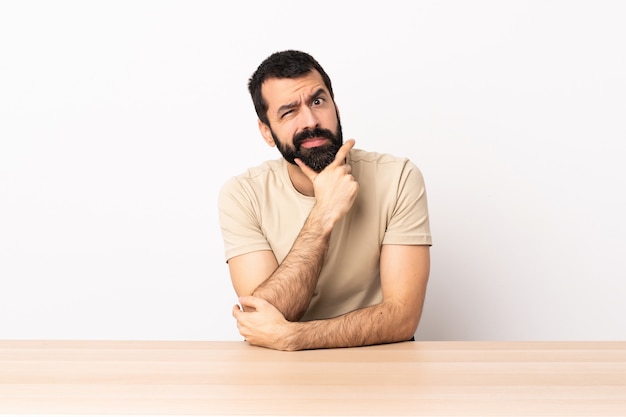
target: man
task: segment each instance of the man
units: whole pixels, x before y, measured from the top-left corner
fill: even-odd
[[[219,212],[230,276],[241,305],[234,305],[233,312],[240,333],[250,344],[283,350],[349,347],[405,341],[413,337],[421,315],[429,273],[429,247],[431,243],[425,187],[420,170],[407,159],[355,149],[353,138],[343,143],[340,118],[329,77],[316,60],[307,53],[289,50],[272,54],[256,70],[247,84],[258,116],[258,128],[267,144],[278,148],[284,158],[267,162],[227,181],[219,193]]]

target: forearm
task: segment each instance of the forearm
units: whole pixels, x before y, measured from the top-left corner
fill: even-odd
[[[300,319],[308,307],[317,283],[327,250],[332,227],[328,226],[318,209],[314,207],[288,254],[272,275],[257,287],[251,295],[264,299],[272,304],[290,321],[296,321]]]
[[[414,336],[419,320],[419,314],[411,315],[407,314],[407,309],[398,304],[391,302],[383,302],[383,303],[354,311],[332,319],[293,323],[289,323],[285,336],[287,350],[352,347],[403,341],[408,340]]]
[[[332,163],[318,173],[314,171],[299,160],[295,160],[297,167],[289,165],[290,178],[297,178],[302,190],[308,190],[305,194],[315,196],[315,203],[305,223],[287,256],[270,276],[251,292],[253,296],[264,299],[278,309],[288,321],[297,321],[303,316],[311,301],[326,255],[332,230],[337,221],[349,211],[358,193],[358,184],[350,173],[352,168],[345,163],[347,155],[354,145],[354,140],[350,139],[338,150]]]

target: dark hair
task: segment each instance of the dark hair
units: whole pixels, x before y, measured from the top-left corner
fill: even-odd
[[[262,85],[267,79],[276,78],[297,78],[306,74],[314,69],[319,72],[332,98],[334,98],[331,82],[329,77],[319,63],[310,55],[300,51],[290,50],[279,52],[275,52],[263,61],[248,81],[248,87],[258,118],[264,123],[269,126],[269,120],[267,116],[267,104],[262,96],[261,89]]]

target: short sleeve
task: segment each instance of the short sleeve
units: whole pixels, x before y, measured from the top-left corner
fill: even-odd
[[[218,195],[218,207],[219,221],[223,237],[226,261],[235,256],[259,250],[271,250],[270,246],[262,231],[259,213],[259,205],[253,190],[235,178],[232,178],[223,185]]]
[[[424,245],[432,245],[432,241],[430,229],[427,196],[423,175],[416,165],[408,159],[403,167],[395,189],[396,201],[390,216],[382,244],[401,244]]]

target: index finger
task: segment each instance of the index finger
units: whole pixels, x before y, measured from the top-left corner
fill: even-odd
[[[332,164],[336,165],[340,165],[343,164],[349,152],[353,147],[355,143],[355,139],[349,139],[344,143],[338,151]]]

